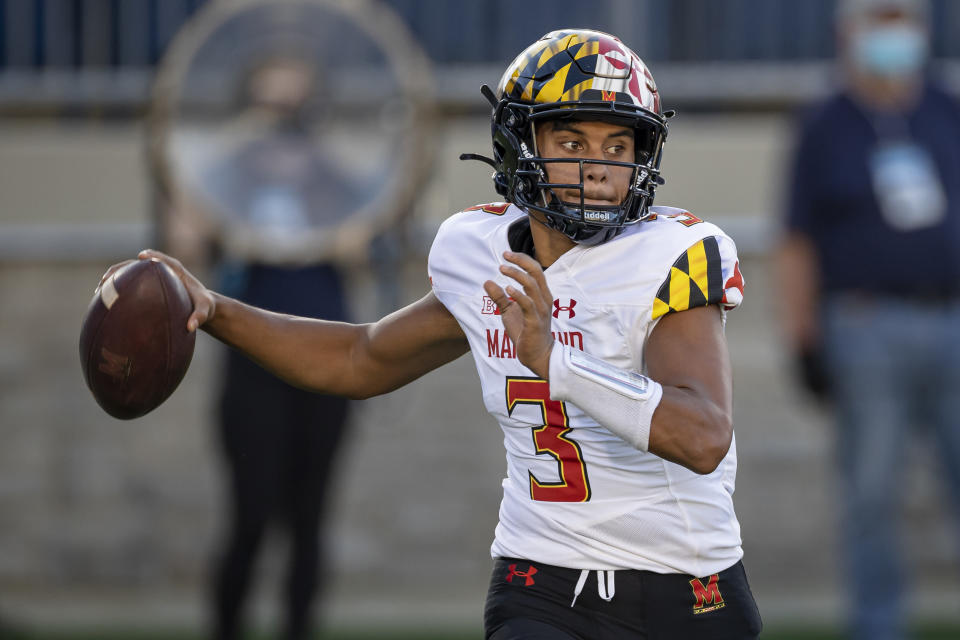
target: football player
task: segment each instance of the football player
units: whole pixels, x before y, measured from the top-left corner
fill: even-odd
[[[486,637],[494,640],[588,638],[755,638],[761,622],[744,573],[739,525],[732,504],[736,463],[732,416],[731,368],[724,336],[725,312],[741,303],[743,285],[734,244],[719,228],[679,208],[652,206],[667,127],[654,79],[640,58],[617,38],[597,31],[569,29],[551,32],[527,48],[507,68],[496,92],[483,87],[492,109],[493,158],[465,154],[493,165],[495,188],[506,201],[469,208],[446,219],[436,237],[427,263],[432,290],[418,301],[370,325],[355,325],[292,317],[259,310],[208,290],[175,259],[148,249],[139,258],[161,258],[181,276],[195,303],[188,329],[202,328],[292,384],[324,393],[363,398],[391,391],[470,351],[479,371],[485,405],[504,431],[508,468],[493,549],[494,567],[485,610]]]

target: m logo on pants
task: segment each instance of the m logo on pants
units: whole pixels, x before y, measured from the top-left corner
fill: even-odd
[[[718,582],[719,578],[718,574],[713,574],[708,578],[708,583],[705,587],[699,578],[693,578],[690,582],[696,601],[693,607],[693,613],[698,614],[710,612],[725,607],[725,603],[719,591]]]

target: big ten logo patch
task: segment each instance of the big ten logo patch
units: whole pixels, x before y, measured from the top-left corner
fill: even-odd
[[[487,315],[500,315],[499,309],[496,303],[488,296],[484,296],[482,304],[481,313]]]
[[[726,606],[718,586],[719,577],[718,574],[713,574],[709,578],[705,587],[701,579],[695,578],[689,581],[695,598],[695,603],[693,607],[693,614],[699,614],[706,613],[720,609]]]
[[[517,570],[517,564],[510,564],[508,567],[508,572],[505,578],[506,582],[513,583],[514,578],[522,579],[523,586],[531,586],[535,584],[535,581],[533,577],[538,571],[535,566],[531,565],[525,570]],[[519,579],[517,583],[521,583]]]

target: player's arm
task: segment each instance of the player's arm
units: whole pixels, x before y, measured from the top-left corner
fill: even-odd
[[[469,348],[462,330],[454,318],[432,293],[374,323],[360,325],[303,318],[270,312],[250,306],[208,290],[175,259],[155,251],[144,251],[139,257],[161,259],[177,272],[189,291],[195,308],[188,321],[188,329],[202,328],[216,338],[241,351],[264,368],[292,385],[312,391],[358,398],[365,398],[391,391],[464,354]]]
[[[649,377],[615,367],[599,359],[557,343],[552,346],[548,369],[552,398],[575,404],[608,429],[635,447],[703,474],[714,471],[726,455],[732,439],[732,375],[719,306],[711,305],[668,314],[662,317],[643,346],[643,336],[633,337],[635,353],[643,350]]]
[[[711,473],[727,454],[732,438],[732,371],[719,307],[712,305],[665,315],[657,324],[646,343],[645,352],[648,376],[662,386],[662,396],[652,416],[648,440],[648,451],[699,473]]]

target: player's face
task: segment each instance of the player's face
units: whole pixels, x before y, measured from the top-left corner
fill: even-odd
[[[597,121],[557,121],[544,122],[538,129],[536,138],[539,155],[545,158],[591,159],[626,162],[635,162],[633,130],[620,125]],[[586,204],[606,206],[621,204],[627,195],[632,174],[631,168],[586,162],[583,170],[584,198]],[[578,163],[544,163],[548,179],[552,183],[580,184],[581,179]],[[565,202],[580,203],[579,189],[556,189],[557,196]]]

